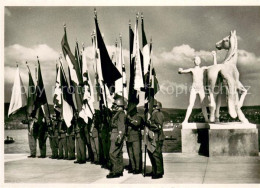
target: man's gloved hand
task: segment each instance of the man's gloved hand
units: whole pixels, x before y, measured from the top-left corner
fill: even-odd
[[[119,134],[116,139],[116,143],[115,141],[116,146],[119,146],[121,144],[122,140],[122,138],[120,134]]]
[[[89,132],[90,137],[94,137],[93,136],[92,132]]]

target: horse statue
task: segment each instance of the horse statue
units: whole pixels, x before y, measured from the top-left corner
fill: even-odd
[[[227,96],[228,110],[231,117],[234,118],[238,117],[240,121],[244,123],[248,123],[248,121],[241,109],[246,95],[248,94],[246,89],[239,80],[239,73],[237,67],[238,51],[237,47],[238,47],[236,32],[235,30],[230,32],[230,35],[224,38],[216,43],[216,47],[219,51],[223,49],[227,50],[227,54],[223,63],[221,64],[216,64],[210,67],[207,72],[207,77],[209,93],[209,99],[210,115],[209,122],[215,122],[219,121],[219,112],[221,104],[221,98],[220,91],[218,88],[216,94],[217,92],[216,99],[217,103],[216,105],[214,91],[215,93],[217,81],[219,79],[224,81],[220,82],[219,88],[220,88],[222,83],[226,88]],[[242,92],[239,99],[238,91]]]

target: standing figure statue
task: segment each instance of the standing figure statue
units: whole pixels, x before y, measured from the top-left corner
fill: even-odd
[[[217,103],[216,105],[214,92],[217,92],[214,90],[217,83],[218,77],[222,78],[227,91],[228,110],[231,117],[234,118],[238,117],[240,121],[244,123],[248,123],[247,119],[241,110],[247,91],[239,80],[239,73],[237,69],[237,63],[238,55],[236,30],[230,32],[230,35],[226,37],[220,41],[216,43],[216,48],[219,50],[223,49],[227,50],[227,54],[225,59],[222,64],[215,64],[209,68],[207,72],[209,91],[210,105],[209,103],[210,111],[210,122],[214,122],[219,119],[219,110],[221,103],[221,98],[219,97],[220,93],[217,93]],[[239,100],[238,90],[241,91],[241,96]]]
[[[211,67],[209,67],[203,66],[205,67],[200,67],[201,61],[200,57],[196,56],[194,59],[194,61],[195,67],[193,68],[183,70],[182,68],[179,68],[179,74],[188,73],[192,73],[193,79],[192,87],[191,88],[189,101],[189,105],[187,109],[186,115],[184,120],[183,123],[188,123],[188,120],[191,114],[196,98],[197,94],[199,94],[200,99],[202,106],[202,111],[206,122],[208,122],[208,117],[205,100],[205,93],[204,89],[203,80],[204,71]],[[214,57],[215,57],[216,53],[214,50],[212,53],[213,57]],[[216,63],[214,58],[214,64]]]

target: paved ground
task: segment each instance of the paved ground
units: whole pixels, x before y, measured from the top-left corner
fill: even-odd
[[[104,177],[108,174],[108,170],[101,169],[100,166],[88,163],[83,165],[75,164],[71,161],[64,160],[42,159],[28,159],[26,154],[5,154],[5,168],[4,173],[5,183],[77,183],[100,184],[112,184],[116,183],[129,184],[158,184],[156,183],[187,184],[223,184],[242,184],[249,183],[260,184],[260,157],[215,157],[211,158],[202,156],[178,153],[164,153],[165,174],[163,179],[153,180],[149,177],[144,177],[141,175],[128,174],[126,170],[124,172],[124,176],[116,179],[107,179]],[[127,157],[124,153],[125,164],[128,162]],[[150,163],[148,159],[148,170],[151,170]]]

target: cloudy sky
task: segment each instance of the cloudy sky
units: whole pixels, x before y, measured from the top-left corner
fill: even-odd
[[[189,92],[179,94],[182,90],[191,85],[192,80],[190,75],[179,75],[177,71],[179,67],[188,68],[194,66],[192,60],[196,54],[202,58],[202,66],[210,65],[213,63],[210,52],[215,49],[215,43],[229,34],[231,30],[237,30],[239,51],[238,62],[238,68],[240,72],[240,79],[243,84],[248,87],[249,93],[245,101],[245,105],[260,105],[260,89],[259,85],[260,77],[260,7],[97,7],[99,25],[110,54],[114,51],[114,43],[120,32],[122,35],[127,74],[129,70],[129,41],[128,24],[130,19],[133,27],[135,23],[135,16],[137,12],[143,12],[144,16],[145,29],[148,40],[151,36],[153,40],[153,60],[161,90],[157,97],[162,103],[164,107],[173,108],[186,108],[188,104]],[[93,13],[94,7],[5,7],[5,31],[4,36],[5,40],[4,59],[5,63],[4,67],[5,79],[5,102],[10,102],[11,89],[13,82],[16,62],[18,62],[24,84],[28,85],[28,76],[24,61],[28,61],[31,70],[35,70],[36,56],[39,56],[42,69],[43,79],[47,92],[48,102],[52,104],[52,89],[55,83],[55,65],[61,51],[61,47],[60,43],[63,35],[63,23],[67,24],[67,33],[71,49],[74,53],[75,42],[76,38],[80,44],[84,42],[87,52],[89,67],[93,66],[93,52],[91,46],[91,34],[95,27],[94,24]],[[217,51],[218,63],[224,60],[225,51]],[[93,72],[91,68],[91,73],[93,82]],[[140,36],[140,47],[141,45],[141,33]]]

